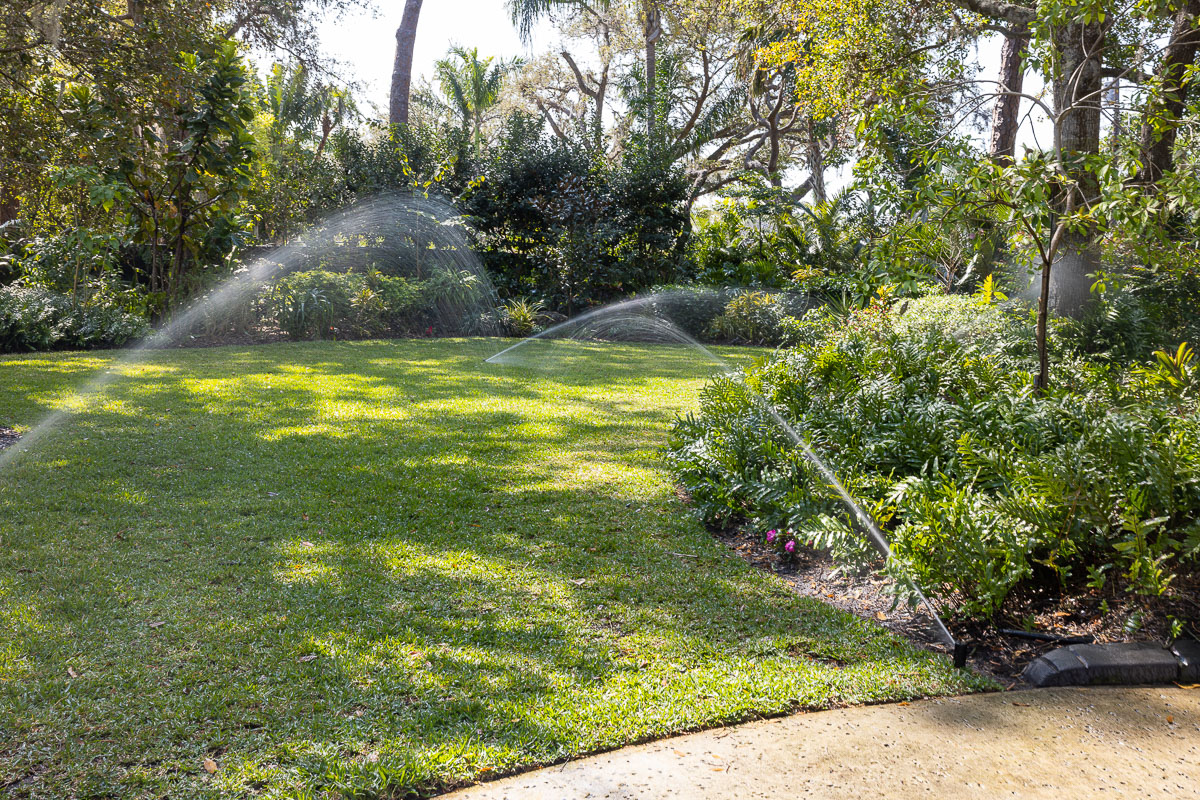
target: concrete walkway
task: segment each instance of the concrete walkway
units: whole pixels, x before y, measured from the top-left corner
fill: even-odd
[[[1090,798],[1200,797],[1200,689],[1165,687],[1043,689],[817,712],[704,732],[619,750],[459,791],[446,797],[461,800],[557,800],[588,798],[655,800],[662,798],[708,799],[885,797],[890,798]]]

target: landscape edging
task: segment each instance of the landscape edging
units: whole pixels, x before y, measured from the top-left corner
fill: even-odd
[[[1180,640],[1166,646],[1143,642],[1100,644],[1077,644],[1060,647],[1034,659],[1024,670],[1023,677],[1037,687],[1103,684],[1150,684],[1200,680],[1200,642]]]

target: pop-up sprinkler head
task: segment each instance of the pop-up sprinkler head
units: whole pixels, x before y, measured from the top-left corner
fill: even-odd
[[[957,641],[954,646],[953,664],[955,668],[961,669],[965,669],[968,656],[972,648],[967,642]]]

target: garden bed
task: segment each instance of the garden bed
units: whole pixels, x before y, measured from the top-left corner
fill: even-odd
[[[18,442],[19,436],[16,431],[8,427],[0,426],[0,451]]]
[[[702,393],[700,413],[677,420],[667,457],[702,520],[719,530],[742,524],[763,556],[776,572],[800,571],[796,582],[803,592],[862,602],[868,586],[830,580],[830,562],[797,557],[803,545],[829,551],[835,563],[869,573],[879,568],[877,552],[852,524],[839,497],[828,490],[830,469],[858,504],[879,521],[898,560],[951,624],[956,640],[977,646],[979,667],[1015,682],[1028,662],[1065,638],[1091,637],[1097,643],[1194,638],[1199,609],[1193,597],[1200,578],[1200,420],[1192,387],[1200,385],[1188,347],[1156,352],[1153,363],[1112,365],[1090,356],[1064,334],[1056,345],[1055,384],[1040,394],[1033,385],[1029,321],[978,298],[932,296],[907,302],[894,312],[880,303],[845,320],[818,318],[793,347],[745,373],[744,381],[717,378]],[[816,455],[807,457],[792,445],[802,435]],[[772,528],[779,530],[769,552],[763,537]],[[764,399],[780,416],[762,413]],[[891,616],[868,605],[866,612]]]
[[[996,623],[972,622],[948,623],[953,636],[975,647],[968,664],[975,670],[1011,688],[1029,687],[1021,674],[1030,661],[1061,645],[1061,641],[1036,641],[1000,632],[1004,629],[1035,631],[1063,639],[1090,636],[1097,643],[1146,641],[1161,644],[1170,638],[1170,618],[1189,620],[1181,636],[1200,639],[1200,582],[1195,575],[1182,575],[1161,598],[1134,594],[1118,583],[1105,591],[1091,590],[1060,595],[1025,593],[1014,595],[1004,617]],[[838,574],[829,554],[802,547],[790,561],[780,557],[776,549],[765,544],[757,533],[741,526],[714,532],[714,536],[753,566],[778,576],[799,595],[815,598],[839,609],[872,620],[928,650],[949,656],[950,650],[937,634],[928,615],[920,609],[893,606],[884,581],[875,575]]]

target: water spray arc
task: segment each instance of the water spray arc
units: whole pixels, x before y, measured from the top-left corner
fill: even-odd
[[[235,273],[140,344],[124,352],[116,362],[83,384],[74,394],[73,401],[47,414],[8,448],[0,452],[0,471],[33,448],[43,437],[57,429],[80,408],[101,399],[126,370],[146,360],[154,351],[185,344],[190,333],[208,316],[250,300],[275,278],[300,268],[345,262],[358,267],[369,251],[409,275],[415,270],[419,279],[436,271],[470,286],[470,292],[447,297],[427,310],[429,314],[460,326],[463,319],[471,319],[475,332],[494,335],[499,331],[488,329],[488,314],[497,304],[495,291],[471,249],[459,222],[461,217],[449,203],[420,195],[400,194],[374,198],[323,220],[307,233]]]
[[[487,363],[545,367],[549,361],[536,345],[564,340],[573,341],[604,340],[649,341],[687,346],[724,372],[725,377],[738,385],[791,441],[837,495],[856,523],[855,528],[887,563],[900,568],[893,571],[931,617],[938,635],[952,649],[954,666],[965,668],[969,649],[967,643],[955,640],[936,609],[912,576],[910,568],[894,554],[887,539],[874,519],[852,496],[826,462],[818,456],[809,443],[764,395],[746,383],[739,370],[671,322],[654,313],[671,298],[669,292],[635,298],[600,308],[559,324],[510,346],[487,359]]]

